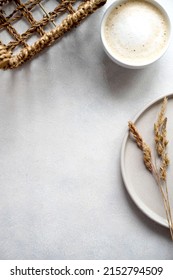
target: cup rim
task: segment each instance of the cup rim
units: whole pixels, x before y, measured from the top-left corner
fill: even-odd
[[[171,38],[172,32],[170,17],[165,9],[161,4],[154,0],[142,0],[144,1],[152,4],[159,9],[167,20],[168,26],[168,38],[166,43],[161,52],[155,57],[149,61],[145,62],[147,63],[135,64],[129,63],[124,60],[121,60],[117,58],[108,45],[106,40],[105,37],[104,31],[105,23],[108,17],[112,11],[115,7],[126,2],[130,1],[132,0],[116,0],[108,7],[103,15],[101,23],[101,40],[105,51],[108,56],[116,63],[121,66],[128,68],[134,69],[138,69],[143,68],[157,61],[164,55],[167,50],[168,49]]]

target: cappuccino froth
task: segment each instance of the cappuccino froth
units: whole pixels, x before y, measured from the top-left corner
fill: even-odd
[[[104,30],[105,38],[107,46],[113,56],[115,56],[118,60],[123,61],[128,64],[138,65],[142,64],[146,64],[153,60],[157,57],[162,54],[164,50],[167,46],[169,38],[169,23],[165,14],[156,6],[146,0],[125,0],[121,5],[115,6],[107,18],[105,23]]]

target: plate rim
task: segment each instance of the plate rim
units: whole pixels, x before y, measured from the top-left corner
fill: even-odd
[[[162,218],[152,210],[146,206],[136,194],[129,186],[128,181],[126,174],[125,164],[124,159],[125,161],[125,152],[126,146],[128,139],[129,135],[128,128],[123,138],[123,140],[121,148],[120,161],[121,173],[124,184],[126,189],[132,200],[141,211],[148,217],[153,221],[167,228],[169,228],[169,226],[166,218]],[[169,94],[161,96],[149,102],[140,110],[138,112],[132,120],[132,122],[136,123],[142,114],[144,114],[146,110],[147,110],[152,106],[160,101],[165,97],[166,97],[169,99],[173,97],[173,93],[169,93]]]

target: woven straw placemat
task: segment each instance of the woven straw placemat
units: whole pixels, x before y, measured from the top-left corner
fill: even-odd
[[[38,53],[45,48],[49,46],[57,39],[64,35],[68,31],[79,24],[82,20],[95,11],[104,4],[107,0],[0,0],[0,69],[11,69],[17,67],[29,59],[33,58]]]

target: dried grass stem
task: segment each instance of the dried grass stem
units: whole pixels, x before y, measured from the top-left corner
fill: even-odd
[[[173,228],[172,215],[170,206],[168,190],[167,183],[167,169],[169,165],[169,160],[167,152],[167,147],[168,143],[167,136],[167,119],[165,116],[167,103],[168,101],[166,97],[165,97],[162,103],[160,111],[157,119],[155,124],[154,122],[154,136],[156,153],[158,157],[159,167],[157,167],[157,163],[152,161],[153,159],[150,148],[143,139],[133,122],[129,121],[128,125],[130,134],[135,141],[139,149],[142,151],[144,164],[147,169],[153,176],[160,190],[162,197],[164,205],[166,216],[168,223],[172,240],[173,240]]]

